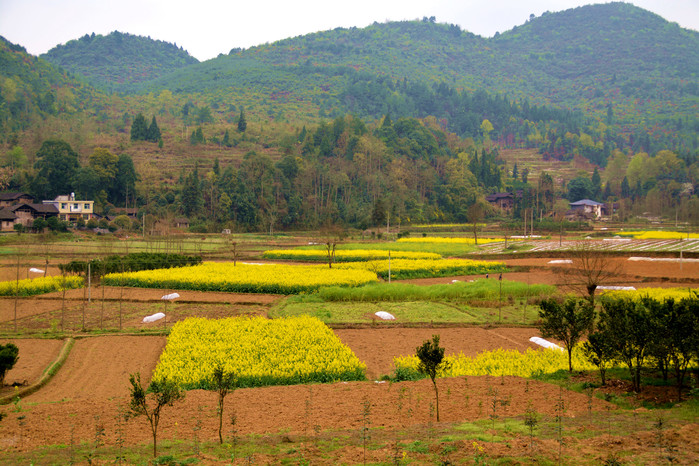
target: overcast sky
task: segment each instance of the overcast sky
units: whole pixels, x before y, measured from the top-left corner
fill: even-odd
[[[336,2],[329,0],[54,0],[0,0],[0,34],[10,41],[23,46],[32,54],[40,55],[57,45],[93,32],[105,35],[115,30],[175,43],[200,60],[210,59],[237,47],[245,48],[281,39],[339,27],[364,27],[374,22],[409,20],[435,16],[438,22],[458,24],[462,29],[486,37],[524,23],[532,13],[538,16],[547,11],[555,12],[590,3],[605,3],[599,1],[547,0],[359,0]],[[653,12],[685,28],[699,30],[699,0],[631,0],[633,4]]]

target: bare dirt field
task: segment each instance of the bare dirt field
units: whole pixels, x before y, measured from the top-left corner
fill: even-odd
[[[493,350],[498,348],[524,350],[529,347],[538,347],[528,341],[531,336],[541,336],[535,328],[496,328],[488,329],[473,327],[475,328],[442,328],[438,329],[424,328],[343,329],[336,329],[335,332],[339,337],[367,366],[367,377],[378,378],[393,371],[393,357],[414,355],[416,348],[435,334],[440,334],[440,344],[444,346],[448,355],[462,353],[468,356],[474,356],[480,352]]]
[[[179,320],[194,316],[215,318],[253,314],[266,315],[267,309],[283,297],[278,295],[223,293],[211,293],[185,290],[179,291],[180,298],[170,301],[161,300],[162,296],[175,292],[171,290],[107,287],[93,287],[89,292],[85,289],[67,290],[64,299],[60,291],[39,296],[17,299],[10,297],[0,297],[0,331],[12,333],[14,329],[16,316],[18,329],[32,333],[62,329],[74,331],[105,329],[136,331],[144,331],[170,326]],[[166,318],[155,323],[142,323],[143,317],[160,312],[166,313]]]
[[[125,436],[128,444],[147,442],[149,438],[144,418],[120,420],[127,398],[129,374],[139,372],[145,385],[165,343],[165,337],[108,336],[79,339],[63,367],[45,387],[21,401],[22,427],[17,413],[0,423],[0,450],[29,450],[41,445],[88,441],[94,437],[96,423],[104,425],[107,444],[114,443],[119,435]],[[316,426],[323,430],[354,429],[361,425],[361,414],[364,401],[371,404],[372,427],[406,427],[430,422],[432,387],[429,379],[416,382],[360,382],[260,388],[237,390],[228,400],[237,417],[236,426],[240,434],[254,433],[265,434],[284,432],[290,435],[299,435]],[[530,401],[540,413],[553,414],[552,398],[559,394],[556,387],[513,377],[470,377],[440,380],[442,421],[452,422],[485,418],[489,398],[496,389],[499,397],[510,399],[507,415],[521,414]],[[341,337],[368,365],[371,373],[387,372],[386,358],[413,352],[420,341],[432,332],[428,329],[386,329],[382,330],[337,331]],[[215,394],[195,389],[187,393],[186,401],[166,410],[162,428],[162,438],[189,438],[197,423],[201,424],[201,438],[212,439],[216,437]],[[488,329],[439,329],[448,353],[462,351],[468,355],[492,347],[522,348],[528,346],[529,329]],[[55,354],[60,341],[21,341],[22,357],[29,361],[46,360],[49,353]],[[570,417],[584,413],[589,407],[586,395],[565,392]],[[8,374],[8,380],[38,372],[19,365]],[[369,348],[378,341],[383,342],[375,349],[386,356],[373,358]],[[612,408],[602,401],[594,400],[593,410]]]

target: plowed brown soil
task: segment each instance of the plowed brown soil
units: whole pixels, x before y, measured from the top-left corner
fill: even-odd
[[[115,442],[118,435],[126,436],[129,444],[148,441],[145,419],[131,419],[121,428],[119,414],[124,410],[128,395],[128,375],[139,371],[145,386],[166,342],[164,337],[140,336],[107,336],[79,339],[61,370],[45,387],[21,401],[22,411],[11,415],[0,424],[0,449],[30,449],[40,445],[66,443],[70,441],[89,441],[94,435],[96,422],[105,425],[107,441]],[[429,423],[432,388],[429,380],[392,384],[385,382],[359,382],[318,385],[239,389],[229,399],[229,405],[235,409],[238,433],[274,433],[282,431],[298,434],[318,425],[322,429],[351,429],[360,425],[363,402],[371,403],[372,426],[400,427]],[[536,333],[531,329],[506,329],[455,328],[435,329],[394,329],[338,330],[339,337],[367,364],[369,374],[389,373],[393,356],[410,354],[424,340],[437,331],[441,334],[448,353],[462,352],[469,354],[498,347],[523,349],[529,346],[528,337]],[[542,414],[553,409],[550,400],[558,392],[555,387],[512,377],[470,377],[439,380],[442,391],[442,420],[449,422],[486,417],[485,407],[494,390],[511,400],[509,415],[521,414],[530,400]],[[163,419],[162,438],[188,437],[197,422],[203,423],[201,438],[215,438],[215,397],[212,393],[197,390],[188,392],[186,401],[171,408]],[[46,364],[57,354],[61,342],[53,340],[17,340],[25,360],[36,364],[33,369],[21,364],[8,373],[8,380],[40,375],[39,366]],[[568,393],[571,414],[587,409],[586,396]],[[595,409],[605,407],[604,403],[596,400]]]

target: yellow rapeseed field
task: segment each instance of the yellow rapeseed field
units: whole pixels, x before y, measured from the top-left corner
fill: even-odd
[[[694,293],[699,293],[699,289],[695,288],[693,289],[688,287],[686,288],[641,288],[634,290],[613,290],[605,291],[603,296],[608,296],[618,298],[622,298],[639,299],[644,297],[648,297],[660,301],[671,298],[677,300],[684,298],[694,297]]]
[[[631,236],[636,239],[688,239],[686,238],[694,239],[699,238],[699,233],[692,233],[673,231],[626,231],[624,232],[619,232],[618,235],[623,236]]]
[[[357,286],[377,281],[376,274],[366,270],[346,270],[319,265],[303,266],[279,264],[266,264],[258,265],[239,263],[235,266],[231,263],[220,263],[206,262],[199,265],[179,268],[148,270],[135,272],[108,274],[104,278],[105,284],[149,288],[234,292],[290,294],[299,292],[315,290],[323,286],[333,285],[346,286]]]
[[[294,249],[292,250],[268,250],[263,253],[263,257],[269,259],[286,259],[306,261],[327,261],[328,257],[326,250],[304,250]],[[389,250],[355,250],[339,249],[335,251],[335,262],[367,261],[372,260],[387,259],[389,256]],[[400,259],[440,259],[442,256],[436,253],[405,251],[390,251],[391,258]]]
[[[484,375],[529,377],[539,374],[546,374],[568,369],[568,352],[555,349],[534,349],[528,348],[524,353],[514,350],[499,349],[480,353],[473,358],[462,354],[446,356],[445,360],[450,364],[449,370],[438,373],[438,377],[474,376]],[[394,365],[396,369],[410,372],[417,371],[418,360],[416,356],[394,358]],[[593,370],[597,368],[583,356],[580,348],[576,348],[573,352],[573,367],[577,370]]]
[[[70,289],[79,288],[84,285],[84,281],[82,277],[74,276],[54,276],[52,277],[43,277],[31,279],[25,279],[17,281],[8,281],[0,282],[0,296],[29,296],[59,291],[63,289]]]
[[[410,243],[436,243],[475,245],[475,238],[457,237],[417,237],[415,238],[400,238],[395,242]],[[504,239],[500,238],[478,238],[478,244],[484,244],[496,242],[504,242]]]
[[[365,379],[366,366],[339,339],[326,325],[314,317],[300,316],[273,320],[260,317],[241,317],[212,320],[201,318],[189,318],[174,325],[155,371],[154,380],[168,378],[188,389],[209,387],[208,382],[215,366],[221,364],[225,371],[236,373],[239,387],[359,380]]]

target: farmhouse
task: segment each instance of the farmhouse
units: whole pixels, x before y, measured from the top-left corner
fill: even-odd
[[[18,204],[25,203],[34,203],[34,198],[30,195],[26,193],[18,192],[7,192],[5,193],[0,193],[0,208],[7,207]]]
[[[594,201],[587,199],[583,199],[569,204],[572,211],[577,214],[580,213],[587,214],[591,214],[595,218],[600,218],[602,215],[602,206],[605,204]]]
[[[59,219],[63,221],[75,222],[80,218],[86,221],[94,216],[94,201],[88,200],[76,200],[73,192],[69,195],[59,195],[53,200],[46,200],[42,201],[44,205],[51,205],[55,207],[58,213]]]
[[[17,216],[13,213],[11,209],[7,208],[0,209],[0,231],[13,231],[15,222]]]
[[[492,205],[501,209],[501,210],[508,211],[512,210],[514,203],[514,197],[513,193],[505,192],[501,192],[492,194],[486,196],[485,200]]]
[[[58,210],[52,205],[32,203],[24,203],[11,206],[9,209],[16,217],[14,221],[15,224],[20,223],[26,228],[31,228],[35,219],[40,218],[46,219],[58,215]]]

